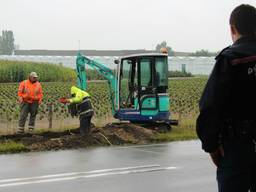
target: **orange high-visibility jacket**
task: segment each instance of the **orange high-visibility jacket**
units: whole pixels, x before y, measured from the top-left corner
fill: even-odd
[[[25,80],[20,83],[18,91],[18,96],[23,98],[23,101],[29,103],[37,102],[41,103],[43,95],[42,88],[41,84],[38,81],[34,83],[31,83],[30,80]]]

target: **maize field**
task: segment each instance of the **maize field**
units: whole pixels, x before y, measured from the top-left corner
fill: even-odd
[[[19,82],[27,78],[28,78],[29,73],[32,71],[36,71],[39,75],[40,81],[45,82],[57,82],[55,81],[67,82],[74,81],[76,78],[76,74],[75,70],[69,69],[71,68],[63,67],[60,63],[59,65],[55,65],[47,63],[30,62],[24,61],[25,62],[19,61],[12,61],[0,60],[0,83]]]

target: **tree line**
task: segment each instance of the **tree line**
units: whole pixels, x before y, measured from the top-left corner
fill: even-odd
[[[200,57],[198,56],[208,57],[217,56],[218,54],[218,52],[211,52],[205,49],[201,49],[191,53],[188,53],[188,56],[193,56]],[[155,51],[160,52],[161,48],[167,48],[168,52],[168,55],[171,56],[175,56],[175,51],[171,48],[172,47],[168,45],[166,41],[164,41],[156,45],[155,50]]]
[[[217,56],[218,54],[218,52],[209,52],[208,50],[202,49],[200,50],[199,50],[193,53],[189,54],[191,56],[199,56],[208,57]]]
[[[0,36],[0,55],[9,55],[13,54],[13,53],[15,49],[14,40],[14,36],[13,31],[9,30],[3,30],[1,35]]]

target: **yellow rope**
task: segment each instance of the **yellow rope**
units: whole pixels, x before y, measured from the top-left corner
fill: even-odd
[[[109,144],[110,145],[112,146],[112,144],[104,134],[100,133],[99,133]]]

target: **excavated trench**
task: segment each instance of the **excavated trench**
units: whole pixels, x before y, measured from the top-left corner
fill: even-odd
[[[158,132],[153,128],[149,129],[144,127],[129,123],[120,124],[119,122],[114,124],[108,124],[102,128],[92,127],[91,133],[85,136],[81,136],[79,133],[79,129],[74,129],[68,130],[61,132],[47,132],[31,134],[32,133],[26,133],[22,135],[4,135],[0,136],[0,143],[3,143],[7,141],[13,141],[17,143],[22,143],[25,147],[27,151],[41,151],[52,150],[69,149],[84,148],[94,146],[120,145],[129,144],[146,144],[151,142],[153,135]]]

